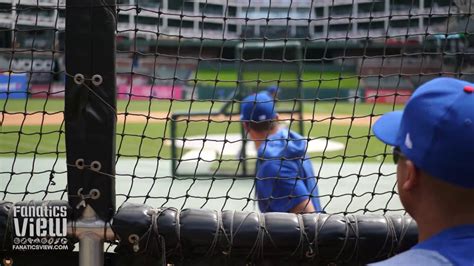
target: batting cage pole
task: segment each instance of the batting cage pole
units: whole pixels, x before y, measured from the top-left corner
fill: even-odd
[[[115,149],[116,103],[115,60],[115,49],[116,9],[114,0],[68,0],[66,6],[66,77],[65,110],[66,141],[68,180],[68,200],[73,212],[70,234],[79,239],[79,265],[103,265],[104,257],[103,244],[105,239],[113,239],[114,235],[109,226],[109,222],[115,213]]]

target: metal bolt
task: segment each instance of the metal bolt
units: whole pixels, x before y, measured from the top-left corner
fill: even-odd
[[[90,164],[92,165],[90,166],[93,171],[100,171],[101,169],[101,163],[98,161],[94,161]]]
[[[93,85],[98,86],[102,84],[103,83],[103,79],[101,75],[97,74],[96,74],[92,76],[92,81]]]
[[[84,82],[85,78],[83,74],[78,73],[78,75],[77,73],[74,77],[74,82],[78,85],[82,85]]]
[[[76,167],[79,169],[84,169],[84,159],[77,159],[75,163]]]

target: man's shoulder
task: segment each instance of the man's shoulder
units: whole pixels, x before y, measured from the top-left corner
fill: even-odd
[[[435,265],[433,266],[440,265],[454,265],[450,261],[439,253],[435,251],[428,250],[422,249],[412,249],[402,253],[386,260],[369,265],[378,266],[387,266],[394,265],[392,266],[409,265]]]
[[[280,160],[268,159],[261,159],[258,166],[257,171],[257,175],[260,176],[279,176],[281,173],[281,162]]]

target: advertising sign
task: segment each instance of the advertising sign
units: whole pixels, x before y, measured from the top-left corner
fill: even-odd
[[[157,85],[118,85],[118,99],[128,99],[130,98],[136,100],[147,100],[151,96],[156,99],[182,99],[183,93],[183,88],[179,86]]]
[[[0,99],[11,98],[22,99],[27,97],[27,78],[26,74],[14,74],[4,73],[0,75]]]
[[[408,100],[412,93],[412,90],[404,89],[365,89],[365,102],[370,103],[383,103],[394,104],[392,103],[399,104],[405,104]]]

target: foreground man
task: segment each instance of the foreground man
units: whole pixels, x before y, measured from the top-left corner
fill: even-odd
[[[375,124],[373,128],[374,134],[383,142],[394,147],[393,155],[397,168],[397,180],[400,199],[407,212],[417,221],[419,233],[419,243],[410,250],[375,265],[474,265],[474,86],[470,83],[450,78],[439,78],[426,83],[416,90],[408,102],[404,111],[397,111],[385,114]]]

